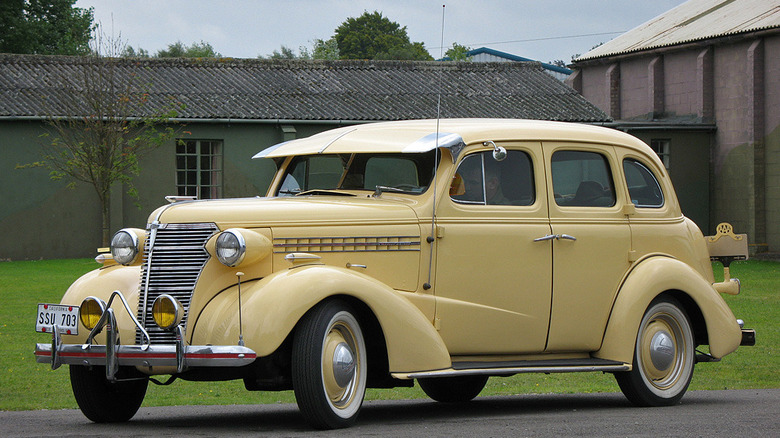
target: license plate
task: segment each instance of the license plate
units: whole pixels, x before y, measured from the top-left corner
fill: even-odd
[[[58,328],[60,333],[72,335],[78,334],[78,318],[79,307],[66,305],[52,304],[38,304],[38,310],[36,322],[36,332],[51,333],[55,324]]]

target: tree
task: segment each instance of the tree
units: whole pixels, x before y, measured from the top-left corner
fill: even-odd
[[[334,60],[338,60],[340,57],[340,53],[337,41],[334,36],[327,40],[316,39],[315,38],[312,59]]]
[[[155,55],[156,58],[177,58],[181,57],[188,58],[217,58],[221,57],[221,54],[215,51],[213,47],[208,43],[203,41],[199,43],[193,43],[189,46],[185,46],[180,40],[175,43],[169,44],[167,48],[158,51]]]
[[[146,153],[173,139],[176,132],[170,121],[182,107],[174,102],[153,102],[148,92],[151,85],[143,82],[135,72],[132,63],[117,56],[123,50],[116,44],[109,48],[109,56],[100,56],[101,50],[95,50],[92,55],[81,58],[75,66],[75,72],[52,89],[60,89],[60,95],[50,100],[46,121],[50,129],[45,136],[49,143],[44,149],[43,161],[20,167],[45,167],[51,170],[50,177],[56,181],[68,177],[73,180],[67,185],[73,189],[78,180],[92,185],[100,201],[102,218],[102,241],[104,246],[109,245],[111,220],[110,211],[111,187],[117,183],[125,184],[131,196],[137,197],[132,178],[140,172],[139,159]]]
[[[75,0],[1,0],[0,5],[0,53],[59,55],[84,55],[90,52],[89,44],[94,26],[93,10],[74,7]]]
[[[470,57],[468,56],[468,52],[472,50],[470,47],[458,44],[454,42],[451,48],[445,52],[445,57],[452,61],[470,61]]]
[[[150,56],[148,51],[144,49],[139,47],[138,50],[134,49],[133,47],[128,45],[121,51],[120,56],[126,58],[149,58]]]
[[[296,54],[294,50],[284,45],[283,44],[279,50],[274,50],[272,54],[267,56],[268,59],[311,59],[311,55],[306,47],[299,47],[299,54]],[[257,58],[263,59],[262,55]]]
[[[279,50],[274,50],[268,57],[258,56],[259,59],[302,59],[306,60],[311,59],[336,60],[339,59],[339,50],[335,38],[331,37],[329,40],[316,39],[314,40],[312,49],[303,46],[299,47],[297,55],[294,50],[283,44]]]
[[[370,13],[366,12],[358,18],[349,18],[336,28],[334,37],[337,43],[341,59],[392,59],[429,60],[433,59],[425,49],[423,43],[410,42],[405,26],[401,27],[398,23],[390,21],[379,12]]]

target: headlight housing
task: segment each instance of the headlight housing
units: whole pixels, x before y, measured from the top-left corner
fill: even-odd
[[[98,323],[103,313],[106,309],[106,303],[100,299],[92,296],[89,296],[83,300],[79,309],[79,318],[83,326],[89,330],[92,330]]]
[[[228,229],[220,234],[216,241],[216,255],[219,261],[229,267],[235,267],[241,263],[246,253],[246,241],[240,231],[236,229]]]
[[[207,249],[211,255],[216,257],[221,263],[229,267],[237,267],[240,265],[249,265],[263,260],[273,252],[273,246],[270,239],[260,230],[241,228],[232,228],[221,232],[216,237],[211,239],[207,245]]]
[[[126,229],[119,230],[113,237],[111,243],[111,253],[114,260],[123,265],[129,265],[135,262],[140,251],[140,241],[136,232],[132,229]]]
[[[162,294],[154,302],[152,306],[152,315],[155,322],[162,330],[171,330],[180,324],[184,312],[183,307],[176,298],[166,294]]]

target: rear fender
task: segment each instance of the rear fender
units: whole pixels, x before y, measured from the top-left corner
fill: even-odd
[[[302,316],[317,303],[334,296],[349,296],[364,302],[375,315],[383,331],[386,342],[390,372],[405,372],[448,368],[451,364],[449,354],[440,336],[418,308],[396,291],[367,276],[347,269],[322,265],[312,265],[281,271],[257,281],[242,282],[241,291],[243,338],[247,347],[253,350],[260,356],[267,356],[274,352],[291,333]],[[189,331],[192,345],[235,345],[239,338],[238,287],[232,286],[215,296],[204,308]]]
[[[683,262],[669,257],[656,256],[641,261],[629,274],[619,291],[609,319],[601,349],[594,354],[595,357],[631,363],[640,322],[651,301],[664,292],[686,294],[699,309],[703,317],[709,342],[710,354],[717,358],[723,357],[736,349],[741,343],[741,330],[731,310],[721,296],[715,290],[699,273]]]

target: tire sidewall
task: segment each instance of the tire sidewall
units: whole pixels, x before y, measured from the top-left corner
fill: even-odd
[[[659,297],[650,304],[641,321],[635,342],[634,357],[634,365],[627,382],[632,388],[621,387],[632,402],[645,406],[663,406],[675,404],[681,399],[690,384],[694,367],[694,352],[695,348],[690,320],[678,301],[670,297]],[[680,356],[679,371],[670,384],[663,388],[653,383],[643,366],[642,340],[650,323],[660,317],[668,321],[673,321],[677,326],[679,333],[675,333],[676,349],[681,351]],[[671,366],[677,366],[676,362]]]
[[[306,314],[296,330],[293,342],[293,387],[300,410],[308,422],[316,428],[327,429],[346,427],[354,423],[361,408],[366,389],[367,367],[367,352],[365,342],[359,321],[351,307],[340,300],[330,300],[316,306]],[[324,351],[329,331],[337,325],[347,326],[353,337],[357,369],[357,376],[349,396],[350,400],[345,407],[338,407],[329,398],[323,375],[323,361]]]

